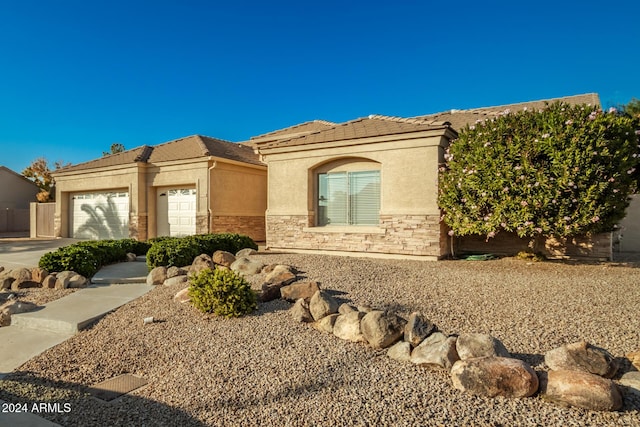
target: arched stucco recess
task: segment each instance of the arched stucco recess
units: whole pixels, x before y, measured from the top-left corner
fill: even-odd
[[[357,156],[339,156],[323,161],[319,162],[308,169],[308,185],[309,193],[307,198],[308,210],[311,217],[315,216],[315,205],[318,195],[318,191],[316,179],[317,174],[336,170],[343,171],[378,170],[382,171],[382,163],[367,157]],[[315,219],[310,218],[310,226],[314,225]]]

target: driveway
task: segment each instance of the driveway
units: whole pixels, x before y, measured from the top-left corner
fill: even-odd
[[[37,267],[41,256],[60,247],[69,245],[79,241],[78,239],[65,238],[53,239],[49,239],[39,238],[35,239],[25,238],[0,238],[0,265],[7,270],[25,267]]]

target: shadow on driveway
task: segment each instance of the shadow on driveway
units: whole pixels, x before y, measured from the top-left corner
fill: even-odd
[[[44,254],[55,250],[60,247],[69,245],[78,242],[78,239],[64,238],[53,239],[39,238],[34,239],[26,238],[0,238],[0,265],[6,269],[10,269],[26,267],[33,267],[37,266],[40,258]]]

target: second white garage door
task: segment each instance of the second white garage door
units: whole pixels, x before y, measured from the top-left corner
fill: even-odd
[[[196,189],[169,189],[158,193],[158,227],[157,232],[158,236],[169,236],[178,237],[196,234]]]

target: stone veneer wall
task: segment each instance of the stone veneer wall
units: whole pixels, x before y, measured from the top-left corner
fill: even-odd
[[[148,221],[147,215],[131,215],[129,222],[129,237],[138,240],[143,241],[148,239],[148,231],[147,227]]]
[[[209,227],[208,214],[196,214],[196,234],[206,234],[210,232]]]
[[[608,260],[612,259],[612,233],[600,233],[595,235],[566,238],[548,238],[545,243],[544,255],[548,257],[586,259]],[[521,251],[528,250],[529,239],[519,237],[514,233],[499,233],[493,238],[486,241],[485,236],[466,236],[455,238],[454,245],[454,250],[457,255],[477,253],[487,253],[510,256],[514,255]]]
[[[251,238],[256,242],[263,242],[266,240],[265,223],[265,216],[212,216],[212,228],[211,232],[216,233],[236,233],[249,236]]]
[[[321,227],[305,231],[313,222],[313,217],[305,215],[267,215],[267,244],[270,248],[291,249],[341,251],[421,256],[440,257],[446,254],[446,240],[443,236],[444,230],[439,221],[439,215],[381,215],[379,227],[381,232],[346,232],[330,231],[331,227],[326,227],[327,232],[323,232]],[[353,229],[358,230],[354,225]]]

